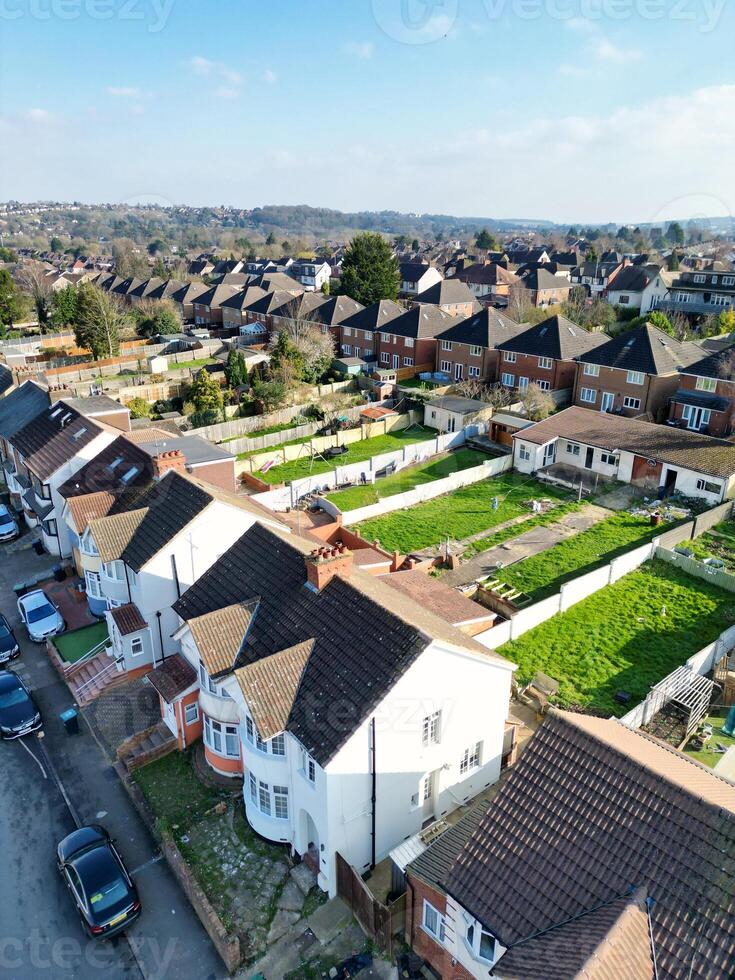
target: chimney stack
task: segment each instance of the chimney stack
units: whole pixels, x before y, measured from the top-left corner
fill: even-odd
[[[170,471],[174,470],[181,473],[185,473],[186,461],[186,456],[179,450],[163,451],[153,458],[153,471],[154,479],[158,481]]]
[[[322,591],[335,575],[349,577],[353,564],[353,553],[342,543],[335,546],[324,546],[314,550],[305,558],[307,577],[307,583],[316,591]]]

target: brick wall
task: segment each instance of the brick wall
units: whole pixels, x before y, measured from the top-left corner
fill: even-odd
[[[442,350],[441,340],[436,345],[436,371],[443,371],[442,363],[449,364],[448,372],[452,380],[475,380],[470,378],[469,367],[478,368],[481,374],[476,379],[494,384],[498,379],[499,351],[482,347],[480,356],[470,355],[470,345],[452,342],[452,351]],[[456,369],[458,363],[461,367],[461,374],[457,376]]]
[[[599,376],[585,375],[583,364],[578,364],[575,385],[574,404],[597,411],[601,410],[603,393],[608,393],[614,396],[610,410],[628,417],[635,417],[647,412],[651,414],[655,421],[663,421],[668,411],[669,400],[676,390],[679,383],[678,375],[655,376],[651,375],[644,375],[644,384],[629,384],[627,371],[600,366]],[[596,396],[595,402],[581,401],[580,392],[583,387],[595,390]],[[640,407],[625,408],[625,397],[640,400]]]
[[[232,493],[236,490],[235,465],[235,458],[197,465],[192,468],[192,476],[212,484]]]
[[[459,963],[453,964],[449,952],[422,927],[424,899],[443,915],[446,911],[446,896],[418,878],[408,875],[408,881],[405,926],[405,939],[417,955],[421,956],[443,980],[474,980],[473,976]]]

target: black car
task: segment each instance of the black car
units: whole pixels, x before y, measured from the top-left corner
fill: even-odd
[[[61,841],[57,849],[58,867],[76,905],[86,932],[93,938],[109,938],[126,929],[140,914],[141,906],[136,889],[107,831],[99,825],[90,825],[73,832]]]
[[[28,734],[41,728],[42,722],[40,713],[30,693],[21,679],[14,672],[7,670],[0,670],[0,737],[4,739],[14,739]]]
[[[0,613],[0,664],[6,663],[20,655],[20,649],[12,630],[6,618]]]

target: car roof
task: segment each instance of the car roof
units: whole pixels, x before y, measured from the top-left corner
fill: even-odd
[[[25,607],[30,608],[34,608],[39,607],[45,604],[50,604],[50,601],[43,590],[38,589],[27,593],[20,597],[20,600]]]
[[[14,519],[10,512],[8,507],[4,504],[0,504],[0,517],[8,515],[11,519]]]
[[[19,688],[25,688],[20,678],[12,671],[0,671],[0,690],[4,691],[8,691]]]
[[[92,846],[77,856],[72,855],[68,863],[73,866],[79,875],[85,890],[91,892],[110,882],[110,873],[114,872],[116,876],[122,877],[122,870],[111,849],[108,841],[99,840],[96,846]]]

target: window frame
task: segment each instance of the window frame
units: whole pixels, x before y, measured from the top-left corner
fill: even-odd
[[[459,771],[461,776],[467,775],[481,768],[482,748],[483,744],[480,740],[465,749],[460,759]]]
[[[633,385],[642,386],[645,382],[645,373],[636,371],[628,370],[625,383]]]
[[[193,701],[184,705],[184,724],[188,726],[197,723],[199,720],[199,705],[197,701]],[[188,716],[191,709],[194,709],[195,716],[191,719]]]
[[[717,379],[701,376],[697,376],[695,386],[696,390],[708,392],[715,392],[717,387]]]
[[[599,377],[600,371],[600,365],[596,364],[586,363],[583,368],[583,375],[593,377]]]
[[[445,916],[428,901],[423,898],[423,903],[421,927],[430,937],[440,944],[444,944],[446,932],[446,925]],[[428,922],[427,911],[436,919],[435,928]]]
[[[422,746],[427,747],[431,745],[441,743],[441,729],[442,713],[440,708],[425,716],[422,720],[422,733],[421,738],[422,742]]]
[[[538,365],[539,369],[547,370],[551,370],[553,367],[553,358],[548,357],[544,356],[538,356]]]
[[[595,404],[597,401],[597,397],[598,389],[592,388],[580,387],[579,400],[585,404]],[[592,397],[586,397],[586,395],[592,395]]]

